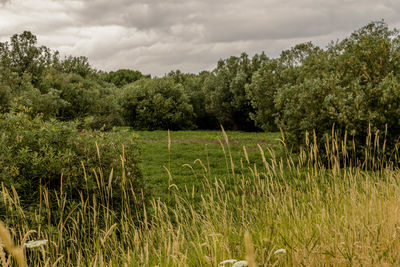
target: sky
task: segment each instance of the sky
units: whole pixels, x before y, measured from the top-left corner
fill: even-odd
[[[196,73],[203,70],[211,70],[217,65],[217,60],[240,55],[243,51],[251,56],[263,51],[270,57],[278,57],[281,51],[303,42],[311,41],[315,44],[324,47],[332,40],[343,39],[357,29],[373,21],[384,19],[391,28],[400,28],[400,0],[203,0],[0,0],[0,42],[8,41],[12,35],[28,30],[37,36],[39,44],[58,51],[63,55],[86,56],[94,68],[109,71],[125,68],[139,70],[146,74],[161,76],[173,70]]]

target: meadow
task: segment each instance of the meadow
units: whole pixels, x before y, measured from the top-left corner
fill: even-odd
[[[80,201],[73,211],[66,211],[57,224],[41,223],[37,229],[30,229],[16,193],[3,188],[2,195],[5,203],[22,219],[8,230],[1,225],[0,237],[4,244],[0,249],[0,263],[7,267],[18,259],[20,265],[39,266],[215,266],[227,259],[246,260],[249,266],[337,266],[366,265],[392,266],[400,264],[399,239],[400,171],[392,166],[383,166],[374,170],[349,165],[343,169],[344,160],[335,148],[339,147],[340,140],[335,141],[325,153],[332,165],[326,169],[323,162],[316,156],[317,143],[310,142],[309,147],[296,154],[288,153],[279,134],[204,131],[200,132],[132,132],[122,129],[120,133],[123,138],[137,135],[142,141],[142,170],[153,196],[143,212],[133,213],[128,200],[123,203],[124,207],[117,215],[107,207],[108,192],[99,190],[105,194],[99,201],[94,198]],[[33,249],[24,245],[29,240],[49,240],[46,244]],[[63,212],[63,194],[54,209]],[[121,192],[128,195],[133,190],[125,185]],[[100,178],[99,188],[103,188],[108,180]],[[43,210],[46,205],[46,192],[42,192],[43,196]],[[100,177],[111,177],[109,173],[100,173]]]
[[[178,188],[185,191],[195,192],[198,200],[200,200],[201,186],[204,176],[220,179],[225,179],[232,174],[232,162],[234,172],[239,173],[242,171],[246,153],[251,165],[255,164],[260,166],[262,162],[259,145],[265,151],[268,147],[281,154],[280,140],[280,133],[249,132],[227,131],[228,141],[228,145],[222,131],[135,131],[135,133],[141,141],[142,164],[141,168],[144,176],[145,184],[153,194],[155,196],[163,201],[167,201],[169,192]],[[249,170],[245,170],[245,174],[250,174]],[[127,135],[133,134],[128,130]]]
[[[6,266],[205,266],[231,265],[235,261],[246,260],[249,266],[305,266],[400,265],[399,245],[400,223],[399,149],[400,123],[400,31],[391,28],[382,20],[367,24],[340,41],[331,41],[324,49],[307,41],[282,51],[278,57],[269,57],[264,52],[250,56],[245,53],[219,60],[214,69],[195,74],[174,70],[162,77],[152,77],[135,70],[123,69],[108,72],[93,68],[86,57],[66,56],[39,44],[36,36],[28,31],[13,35],[9,41],[0,42],[0,222],[0,265]]]

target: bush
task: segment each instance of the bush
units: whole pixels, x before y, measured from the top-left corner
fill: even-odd
[[[314,79],[307,79],[302,83],[295,85],[288,85],[282,88],[277,93],[275,100],[277,109],[280,110],[279,117],[279,127],[282,128],[286,136],[287,143],[296,149],[304,143],[305,139],[305,131],[311,133],[315,131],[320,142],[325,142],[324,135],[331,132],[334,123],[337,129],[341,129],[342,124],[338,124],[338,117],[333,114],[334,106],[332,106],[334,98],[338,96],[345,90],[338,85],[336,80],[322,79],[316,78]],[[325,147],[321,143],[319,147]]]
[[[250,131],[258,129],[250,115],[254,110],[246,94],[246,86],[250,84],[253,73],[257,71],[261,65],[267,58],[264,54],[258,55],[256,54],[251,60],[246,53],[242,53],[240,57],[231,57],[225,60],[220,60],[217,66],[210,75],[206,77],[203,83],[203,90],[206,95],[206,109],[215,116],[219,124],[223,125],[226,129]]]
[[[277,91],[274,99],[277,125],[286,133],[286,142],[296,149],[304,145],[306,132],[310,133],[315,130],[320,148],[324,147],[327,137],[332,138],[332,126],[341,139],[347,134],[347,147],[355,145],[357,157],[363,158],[366,154],[365,150],[366,140],[370,135],[379,132],[380,141],[376,140],[377,144],[382,148],[385,141],[386,155],[390,154],[399,142],[400,129],[399,122],[400,94],[399,77],[400,56],[399,58],[400,36],[397,30],[389,30],[385,22],[373,22],[356,31],[349,37],[338,43],[333,43],[324,51],[317,50],[313,53],[303,54],[300,61],[291,68],[299,75],[295,82],[286,82]]]
[[[0,117],[0,172],[1,187],[10,188],[14,187],[19,196],[22,206],[33,211],[39,204],[40,191],[44,188],[48,188],[50,205],[55,205],[62,192],[66,193],[68,199],[67,206],[82,199],[104,196],[104,191],[111,172],[113,177],[107,189],[113,192],[109,207],[118,211],[121,207],[123,200],[123,188],[133,188],[138,197],[130,200],[133,207],[140,207],[142,202],[140,198],[143,188],[141,172],[138,167],[139,157],[139,152],[135,138],[122,140],[119,136],[110,133],[106,135],[93,131],[78,131],[75,123],[66,123],[53,120],[45,121],[40,117],[34,117],[26,113],[10,113]],[[5,215],[5,210],[1,206],[0,214]],[[123,165],[120,156],[124,155]]]
[[[314,46],[311,42],[297,45],[291,49],[283,51],[278,59],[267,59],[262,62],[260,68],[253,74],[251,83],[247,85],[246,92],[249,99],[254,110],[249,116],[255,121],[256,125],[267,131],[274,131],[278,130],[277,121],[277,116],[283,107],[276,107],[277,95],[285,88],[302,83],[308,76],[312,77],[316,75],[316,66],[320,66],[315,59],[321,57],[322,50]]]
[[[9,107],[11,100],[11,89],[7,86],[0,84],[0,113],[3,112],[7,111]]]
[[[132,84],[128,85],[124,88],[124,93],[121,100],[121,105],[123,110],[124,118],[128,125],[136,129],[150,130],[163,129],[177,130],[182,129],[190,129],[194,127],[193,121],[194,119],[193,108],[189,103],[189,97],[185,94],[181,84],[177,84],[170,78],[156,78],[154,79],[143,79]]]
[[[279,89],[282,83],[282,79],[280,79],[280,73],[278,70],[278,60],[266,60],[258,71],[253,74],[251,84],[247,84],[246,90],[247,96],[250,100],[254,111],[250,113],[250,116],[254,121],[256,125],[266,131],[276,131],[277,127],[275,121],[276,111],[274,101],[277,90]]]
[[[178,83],[182,85],[185,93],[188,96],[190,105],[193,107],[194,119],[194,123],[197,129],[220,129],[220,125],[217,120],[214,113],[206,108],[207,104],[207,92],[203,86],[206,79],[212,75],[209,71],[203,71],[198,74],[193,74],[183,73],[178,70],[175,71],[171,71],[167,76],[171,78],[178,84]]]

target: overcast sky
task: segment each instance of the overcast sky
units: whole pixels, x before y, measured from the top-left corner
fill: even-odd
[[[13,34],[28,30],[38,37],[39,44],[45,45],[64,54],[78,56],[87,56],[94,67],[104,70],[116,70],[122,68],[136,69],[148,74],[160,76],[172,70],[179,69],[185,72],[198,72],[205,69],[211,70],[219,59],[246,52],[250,55],[264,51],[268,56],[277,57],[281,51],[301,42],[310,41],[323,47],[331,40],[341,39],[371,21],[384,19],[392,27],[400,28],[400,0],[203,0],[0,0],[0,41],[7,41]]]

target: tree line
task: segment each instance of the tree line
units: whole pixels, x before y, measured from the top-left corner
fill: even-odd
[[[222,125],[227,129],[249,131],[261,130],[274,131],[281,129],[285,134],[287,143],[296,148],[304,142],[305,133],[315,131],[317,139],[321,140],[335,128],[338,133],[348,135],[351,140],[364,141],[368,131],[383,133],[389,145],[396,146],[400,132],[400,35],[396,29],[390,29],[384,21],[377,21],[360,28],[343,40],[330,43],[323,49],[310,42],[299,44],[290,49],[282,51],[279,57],[272,58],[263,53],[249,57],[246,53],[219,60],[213,71],[205,71],[195,74],[172,71],[163,77],[152,77],[139,71],[123,69],[111,72],[100,71],[93,68],[85,57],[60,57],[59,53],[38,45],[36,37],[28,31],[12,36],[9,42],[0,43],[0,109],[2,113],[28,108],[46,118],[55,118],[61,121],[79,121],[82,127],[109,129],[114,126],[130,126],[136,129],[172,129],[217,129]]]

